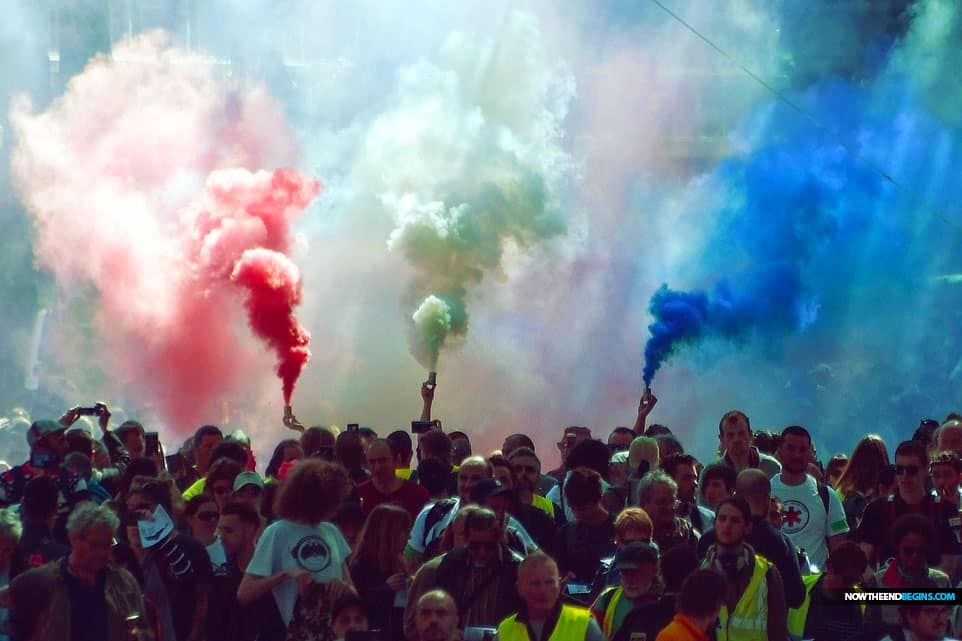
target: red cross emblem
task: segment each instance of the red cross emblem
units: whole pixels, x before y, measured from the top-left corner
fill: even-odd
[[[784,520],[785,518],[785,525],[790,528],[796,526],[801,520],[801,512],[795,509],[792,505],[785,513]]]

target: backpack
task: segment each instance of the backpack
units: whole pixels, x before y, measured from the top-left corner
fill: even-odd
[[[425,561],[434,557],[440,544],[441,534],[429,542],[428,537],[435,526],[443,520],[448,515],[458,502],[458,498],[448,498],[437,501],[431,508],[426,516],[422,542],[425,551],[424,554]]]
[[[827,516],[829,514],[830,498],[828,493],[832,491],[830,487],[821,481],[817,481],[817,488],[819,496],[822,502],[824,508]]]

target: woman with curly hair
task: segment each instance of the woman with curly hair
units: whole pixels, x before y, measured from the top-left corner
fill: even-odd
[[[347,561],[350,551],[348,544],[335,525],[329,523],[352,488],[345,469],[339,465],[313,458],[300,461],[282,483],[275,499],[274,512],[278,520],[267,527],[262,534],[238,590],[238,601],[242,604],[249,604],[271,591],[288,632],[288,639],[319,641],[333,641],[330,616],[332,602],[347,591],[353,591]]]

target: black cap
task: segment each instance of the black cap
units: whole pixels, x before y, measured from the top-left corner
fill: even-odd
[[[490,497],[502,495],[511,495],[511,489],[506,486],[498,480],[494,479],[483,479],[475,484],[471,489],[470,498],[473,503],[481,504]]]
[[[618,570],[637,569],[646,564],[653,564],[657,563],[659,555],[658,550],[651,545],[642,541],[633,541],[620,546],[616,552],[614,563],[614,568]]]

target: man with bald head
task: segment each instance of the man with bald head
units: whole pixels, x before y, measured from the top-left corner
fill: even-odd
[[[805,596],[805,588],[802,580],[795,547],[786,535],[772,525],[767,519],[771,503],[771,483],[768,474],[757,468],[747,468],[738,474],[736,481],[736,495],[746,499],[751,511],[751,530],[745,540],[757,553],[767,559],[776,566],[783,580],[786,599],[789,608],[799,607]],[[700,539],[698,549],[700,558],[704,558],[708,548],[716,542],[715,535],[711,530]]]
[[[503,620],[498,627],[497,641],[605,641],[604,634],[588,609],[566,604],[561,600],[561,584],[557,563],[544,552],[536,552],[527,556],[521,563],[518,570],[517,589],[524,603],[519,611]]]
[[[363,512],[366,516],[378,505],[387,503],[397,505],[405,509],[415,519],[429,499],[429,494],[423,487],[412,481],[398,477],[396,473],[396,460],[388,441],[381,439],[374,439],[366,450],[366,461],[371,477],[358,486],[358,494]]]
[[[473,456],[464,460],[458,473],[458,497],[441,500],[422,509],[414,522],[404,555],[417,564],[435,557],[440,552],[438,544],[445,529],[450,525],[461,506],[471,503],[471,492],[475,485],[483,480],[492,478],[492,467],[483,456]],[[518,521],[508,515],[507,526],[524,532],[524,529]]]
[[[416,619],[417,641],[455,641],[461,638],[460,632],[458,628],[458,616],[456,604],[450,595],[442,590],[433,590],[423,595],[416,604]]]

